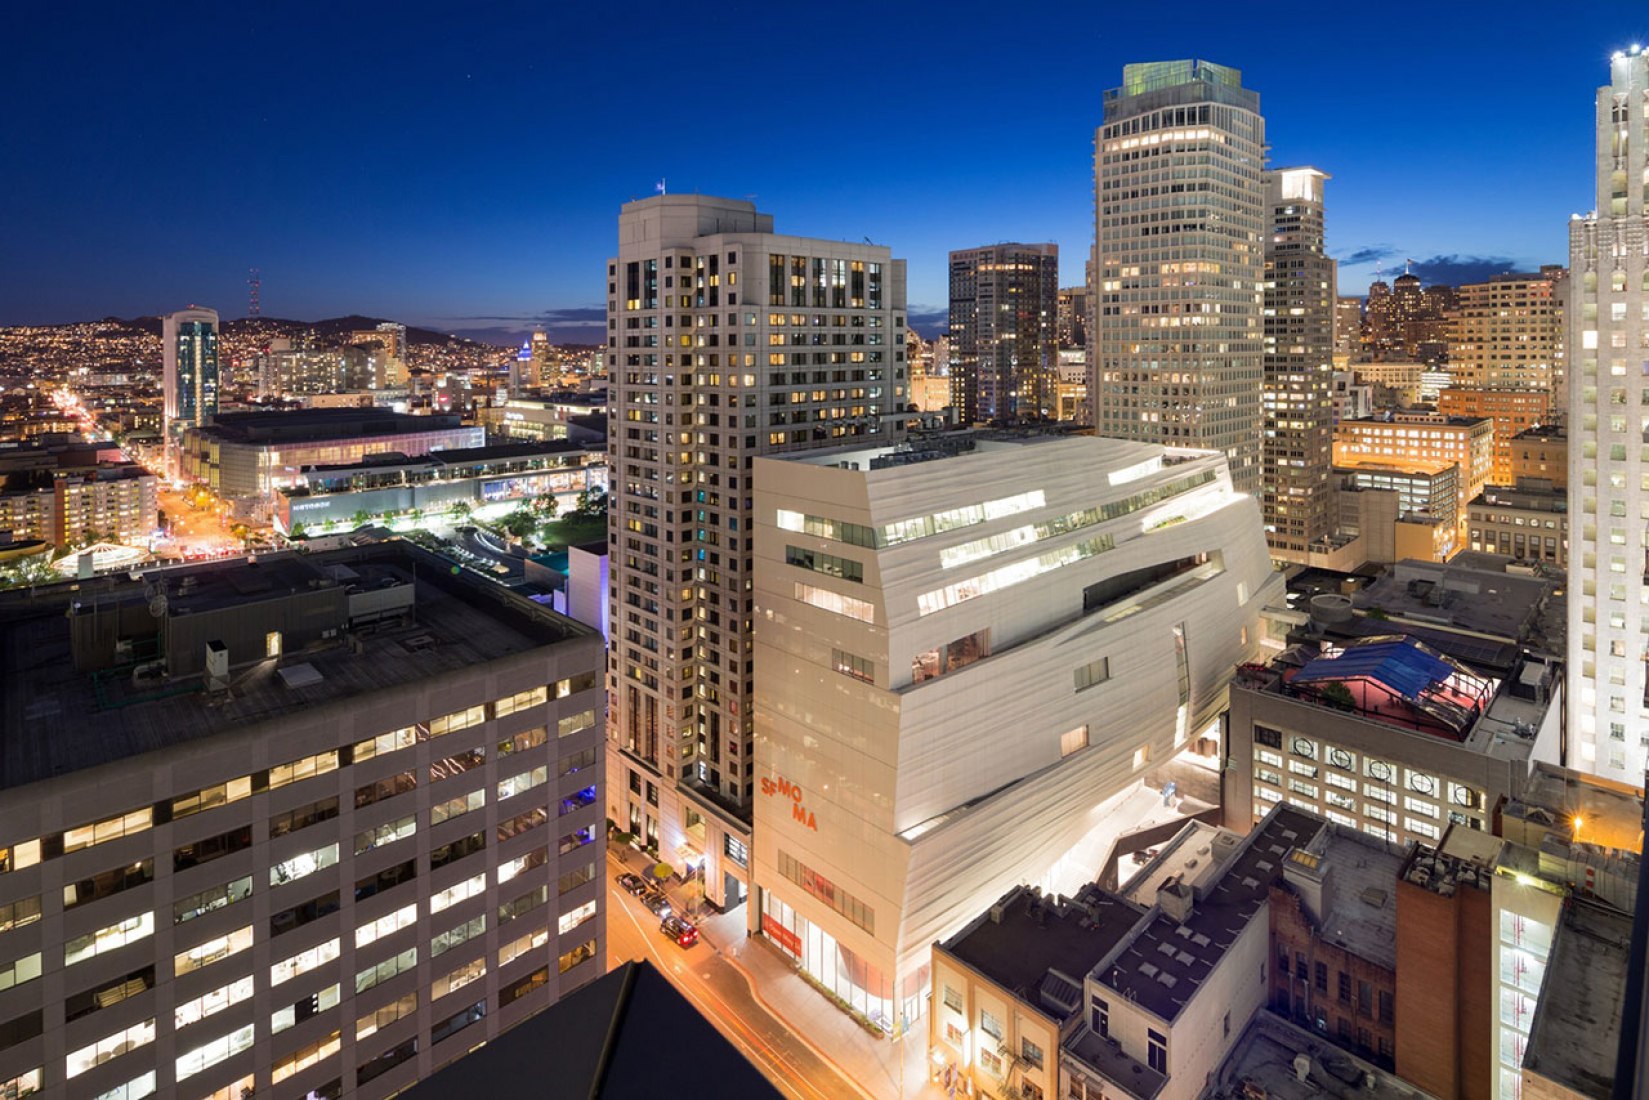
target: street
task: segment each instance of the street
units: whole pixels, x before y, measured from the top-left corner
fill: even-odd
[[[716,946],[703,939],[692,948],[681,948],[658,931],[659,919],[616,883],[617,874],[627,869],[611,850],[608,854],[608,969],[626,961],[646,959],[656,966],[729,1041],[750,1058],[783,1095],[801,1100],[826,1100],[864,1095],[757,1001],[744,974],[727,960]],[[831,1011],[821,1002],[821,1010]]]

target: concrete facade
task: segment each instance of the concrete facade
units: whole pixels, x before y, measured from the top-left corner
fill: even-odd
[[[1579,767],[1627,781],[1643,776],[1649,756],[1649,695],[1644,638],[1649,631],[1649,608],[1639,600],[1649,546],[1641,511],[1649,505],[1649,464],[1645,462],[1645,436],[1638,413],[1649,400],[1649,379],[1641,365],[1649,351],[1649,209],[1642,180],[1649,169],[1649,108],[1640,91],[1649,81],[1649,53],[1616,54],[1610,64],[1610,83],[1597,90],[1595,121],[1596,206],[1590,216],[1574,216],[1569,225],[1572,308],[1568,311],[1570,460],[1569,511],[1575,526],[1571,557],[1570,643],[1575,689],[1571,694],[1570,729],[1579,749]]]
[[[6,697],[56,715],[49,726],[8,706],[0,788],[0,956],[32,966],[0,990],[9,1041],[0,1053],[0,1084],[31,1080],[48,1095],[258,1095],[389,1096],[600,974],[605,949],[600,795],[601,643],[594,633],[502,591],[447,577],[434,558],[400,545],[308,557],[285,556],[167,574],[172,597],[159,613],[183,620],[215,611],[255,633],[218,647],[224,666],[189,673],[181,653],[133,684],[123,607],[156,629],[145,585],[110,579],[81,584],[80,605],[73,644],[63,616],[68,594],[51,591],[5,614]],[[286,619],[316,627],[312,641],[298,628],[287,634],[267,626]]]
[[[1223,712],[1230,665],[1258,652],[1258,609],[1280,593],[1281,575],[1271,573],[1254,500],[1232,490],[1219,455],[1083,437],[960,433],[904,450],[844,450],[756,463],[756,879],[761,930],[859,1010],[893,1028],[923,1012],[929,944],[952,933],[1014,883],[1043,880],[1090,828],[1094,809],[1185,748]]]

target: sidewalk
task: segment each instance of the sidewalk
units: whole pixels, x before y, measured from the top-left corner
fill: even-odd
[[[700,941],[748,979],[757,1000],[794,1033],[858,1085],[865,1097],[878,1100],[943,1100],[947,1094],[941,1086],[927,1080],[927,1020],[919,1020],[909,1034],[897,1040],[874,1037],[803,978],[788,958],[763,938],[746,935],[747,910],[742,906],[728,913],[693,918],[700,930]],[[651,864],[644,854],[624,848],[620,855],[629,869],[643,874]],[[690,912],[679,883],[673,881],[666,886],[666,894],[682,914]]]

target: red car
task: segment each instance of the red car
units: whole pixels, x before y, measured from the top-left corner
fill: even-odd
[[[661,923],[660,928],[661,933],[672,939],[680,946],[684,948],[690,947],[698,943],[699,935],[696,926],[674,915],[666,917]]]

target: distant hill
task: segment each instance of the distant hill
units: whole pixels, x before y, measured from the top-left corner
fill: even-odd
[[[346,335],[354,331],[371,329],[390,319],[353,315],[312,321],[266,317],[229,319],[222,322],[224,337],[252,340],[288,337],[307,331],[317,332],[326,343],[341,342]],[[484,342],[414,326],[407,326],[408,343],[416,345],[479,344]],[[100,319],[107,324],[118,325],[125,329],[159,338],[162,331],[162,319],[156,316],[126,319],[113,317]]]

